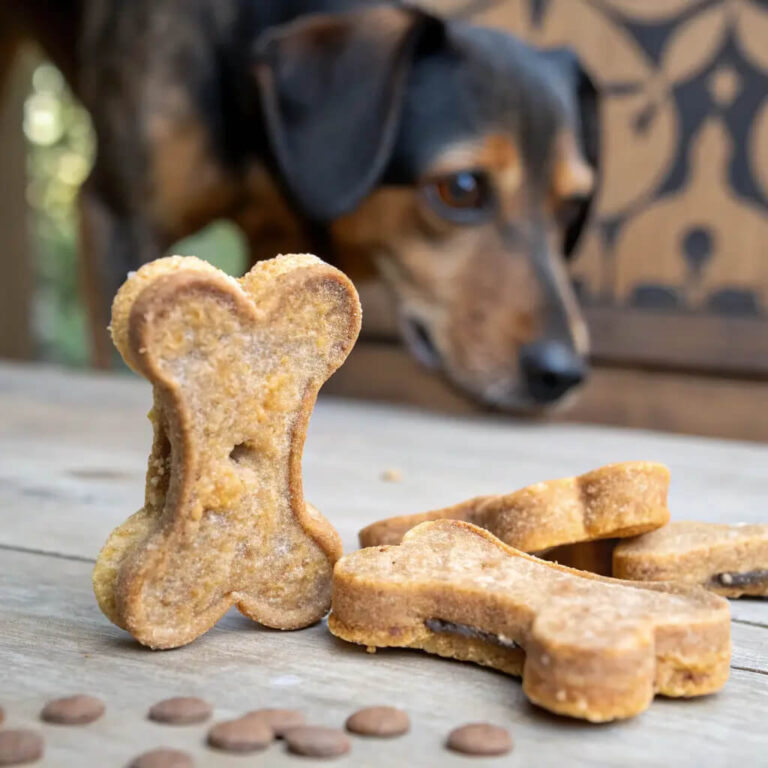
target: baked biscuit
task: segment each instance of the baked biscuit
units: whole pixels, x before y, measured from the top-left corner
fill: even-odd
[[[107,617],[148,647],[169,648],[186,644],[205,632],[234,604],[243,614],[271,628],[294,629],[319,621],[329,606],[332,566],[342,552],[337,531],[302,498],[301,458],[308,422],[320,386],[345,359],[359,332],[361,312],[355,288],[342,273],[311,255],[290,255],[259,263],[239,281],[195,258],[170,257],[147,264],[128,279],[115,297],[111,330],[116,346],[128,365],[153,383],[154,405],[150,415],[155,435],[148,466],[144,507],[113,531],[98,558],[92,578],[98,603]]]
[[[364,548],[341,559],[335,566],[329,629],[339,638],[370,647],[408,647],[489,666],[523,678],[523,690],[533,702],[551,711],[597,722],[629,717],[646,709],[656,693],[677,697],[697,696],[718,690],[728,680],[730,652],[730,619],[727,601],[700,588],[671,583],[628,583],[570,569],[530,556],[507,546],[486,531],[463,522],[445,520],[422,524],[407,534],[401,545]]]
[[[465,521],[486,529],[508,545],[526,552],[538,552],[561,545],[604,538],[633,536],[653,530],[668,522],[667,494],[669,483],[669,470],[663,465],[651,462],[626,462],[606,466],[579,476],[539,483],[509,494],[477,497],[451,507],[419,514],[390,518],[370,525],[360,531],[359,538],[362,547],[400,543],[405,532],[422,522],[441,519],[453,519]]]
[[[672,580],[690,584],[699,584],[712,591],[728,597],[753,596],[768,596],[768,524],[752,524],[731,525],[700,522],[679,521],[655,531],[618,545],[613,554],[613,572],[615,577],[649,581]]]

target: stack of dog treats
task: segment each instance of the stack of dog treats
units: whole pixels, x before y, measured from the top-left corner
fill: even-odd
[[[717,691],[727,680],[730,653],[729,616],[726,602],[711,593],[732,597],[768,594],[768,525],[730,525],[683,521],[671,522],[667,502],[669,470],[653,462],[627,462],[606,466],[580,476],[539,483],[509,494],[477,497],[451,507],[378,521],[360,531],[361,550],[342,559],[334,573],[334,609],[328,625],[341,638],[375,647],[406,646],[480,663],[523,677],[523,689],[532,701],[553,711],[597,722],[627,717],[642,711],[656,694],[689,697]],[[411,619],[425,612],[431,616],[420,626]]]

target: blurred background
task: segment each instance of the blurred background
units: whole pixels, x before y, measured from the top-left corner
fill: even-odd
[[[543,46],[567,44],[576,51],[601,92],[602,153],[599,192],[588,231],[570,270],[591,331],[593,374],[579,398],[549,417],[763,441],[768,440],[768,31],[767,0],[502,0],[490,3],[442,3],[438,10],[472,16],[478,23],[503,28]],[[0,264],[0,356],[83,367],[89,364],[85,315],[78,287],[76,195],[92,164],[94,141],[88,115],[76,102],[57,69],[32,46],[15,52],[13,73],[0,92]],[[352,358],[328,385],[332,393],[405,402],[453,412],[466,412],[478,408],[408,357],[386,325],[360,342]],[[221,221],[174,246],[174,252],[201,256],[235,275],[246,265],[244,242],[236,227]]]

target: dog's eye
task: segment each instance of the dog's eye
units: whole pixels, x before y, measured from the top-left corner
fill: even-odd
[[[488,179],[483,172],[466,170],[440,177],[430,182],[426,188],[427,195],[435,208],[446,217],[457,221],[468,222],[475,220],[489,209],[492,199],[492,190]]]
[[[465,171],[448,176],[436,182],[437,192],[442,203],[453,208],[478,208],[485,204],[487,191],[484,177],[478,173]]]

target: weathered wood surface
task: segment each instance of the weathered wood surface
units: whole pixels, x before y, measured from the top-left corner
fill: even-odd
[[[598,361],[590,371],[586,384],[569,407],[552,414],[552,420],[611,425],[723,438],[768,442],[768,419],[759,416],[768,411],[768,386],[765,380],[729,378],[689,374],[676,371],[648,370],[604,366]],[[450,414],[478,414],[481,408],[433,373],[422,366],[399,343],[392,340],[360,340],[345,364],[327,385],[328,392],[336,396],[359,398],[415,405]]]
[[[90,589],[90,564],[110,529],[141,504],[144,464],[149,444],[149,386],[130,377],[64,374],[52,369],[0,365],[0,669],[4,670],[0,698],[10,726],[34,726],[44,731],[48,747],[45,766],[123,765],[138,751],[161,744],[189,749],[201,766],[314,764],[285,754],[279,745],[249,759],[221,756],[203,746],[205,727],[169,728],[145,720],[147,706],[165,695],[198,694],[214,702],[218,719],[260,706],[299,706],[315,721],[336,726],[358,706],[375,703],[401,704],[412,714],[413,728],[409,736],[386,743],[354,739],[352,755],[332,763],[339,766],[471,765],[441,748],[449,729],[466,721],[486,719],[509,726],[517,743],[511,756],[487,761],[487,765],[586,766],[705,766],[762,765],[768,748],[768,600],[732,601],[734,648],[731,679],[721,694],[692,701],[657,700],[646,713],[628,722],[596,727],[551,716],[526,703],[517,681],[491,671],[408,652],[366,653],[332,638],[323,625],[290,634],[263,630],[232,612],[207,636],[182,650],[153,653],[141,648],[99,614]],[[646,458],[668,462],[673,472],[671,503],[675,518],[757,521],[766,518],[768,448],[763,446],[576,425],[531,425],[477,418],[447,418],[369,404],[323,400],[314,414],[304,459],[306,495],[339,527],[347,550],[356,546],[356,530],[378,517],[442,505],[476,493],[510,490],[526,483],[581,471],[614,460]],[[83,690],[105,697],[109,711],[102,721],[78,730],[40,724],[36,715],[46,698]],[[400,469],[402,482],[384,483],[379,476],[386,469]]]

